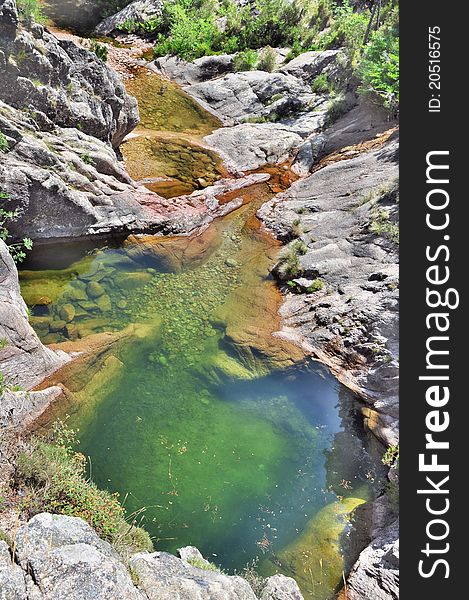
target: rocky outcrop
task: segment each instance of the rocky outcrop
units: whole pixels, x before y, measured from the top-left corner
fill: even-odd
[[[29,323],[27,308],[20,294],[17,270],[5,244],[0,239],[0,372],[3,378],[2,387],[5,387],[0,393],[0,430],[5,427],[14,428],[25,427],[40,414],[50,402],[60,394],[61,390],[55,386],[44,390],[35,392],[17,391],[17,385],[23,390],[30,390],[69,360],[68,355],[63,352],[55,352],[43,346]]]
[[[209,82],[192,85],[186,88],[189,93],[221,119],[227,126],[217,130],[205,138],[205,142],[222,156],[230,170],[237,171],[255,169],[268,164],[278,164],[287,160],[305,139],[321,129],[324,123],[327,106],[326,98],[312,94],[309,86],[293,76],[280,73],[265,73],[258,70],[244,73],[229,74],[222,78]]]
[[[17,217],[9,226],[11,234],[17,238],[28,236],[35,240],[43,238],[55,239],[112,233],[188,231],[207,224],[217,213],[218,205],[199,197],[168,201],[131,180],[119,161],[113,148],[137,124],[138,112],[135,99],[127,95],[120,78],[92,53],[66,39],[59,40],[40,25],[32,25],[28,31],[20,25],[13,0],[0,0],[0,74],[5,77],[5,84],[0,91],[0,129],[9,147],[1,154],[0,171],[0,189],[6,196],[3,203],[11,210],[17,212]]]
[[[329,94],[314,94],[310,85],[319,74],[326,73],[331,79],[338,78],[347,66],[340,66],[340,51],[335,51],[305,53],[276,72],[252,71],[233,73],[233,55],[202,58],[190,63],[174,57],[163,57],[152,63],[151,68],[164,75],[176,79],[193,98],[222,121],[226,127],[218,129],[203,140],[223,157],[226,164],[233,172],[255,169],[268,164],[277,164],[286,161],[299,150],[302,156],[297,173],[306,174],[324,147],[325,143],[311,145],[309,141],[323,129],[328,109]],[[354,96],[350,94],[349,109],[355,103]]]
[[[296,581],[292,578],[281,575],[276,575],[267,579],[266,583],[260,595],[260,600],[303,600],[303,597]]]
[[[95,29],[95,34],[99,36],[107,36],[117,32],[121,31],[122,26],[131,23],[136,25],[161,15],[163,6],[163,0],[135,0],[129,4],[117,13],[104,19]]]
[[[150,68],[175,81],[182,86],[191,85],[211,80],[228,73],[234,71],[234,54],[222,54],[224,55],[205,56],[197,59],[192,62],[185,61],[177,56],[169,55],[155,59]]]
[[[249,118],[262,117],[267,118],[277,111],[284,110],[281,106],[288,104],[289,110],[298,112],[307,108],[313,97],[310,87],[301,80],[288,74],[278,73],[269,73],[262,71],[248,71],[237,73],[230,73],[221,78],[194,84],[185,88],[188,93],[211,111],[226,125],[232,125],[243,121]]]
[[[72,600],[176,600],[257,600],[247,580],[237,576],[224,575],[203,559],[196,548],[180,549],[181,558],[162,552],[134,554],[126,563],[117,553],[112,546],[98,537],[91,527],[79,518],[42,513],[34,517],[16,532],[14,554],[4,541],[0,541],[0,598],[11,600],[58,600],[64,598]],[[303,600],[297,586],[290,578],[275,576],[267,580],[261,600]],[[198,566],[190,564],[196,558]]]
[[[152,554],[144,553],[136,554],[130,560],[129,565],[137,580],[139,586],[145,593],[149,600],[172,600],[176,598],[187,600],[196,598],[202,600],[257,600],[247,581],[237,576],[227,576],[217,571],[204,569],[194,566],[172,555],[162,552],[156,552]]]
[[[346,69],[347,59],[340,49],[336,50],[312,51],[303,53],[282,66],[280,72],[291,75],[304,81],[312,84],[319,74],[326,74],[331,81],[339,76],[341,69]]]
[[[282,312],[287,331],[291,328],[300,331],[306,344],[315,355],[328,364],[344,383],[362,395],[371,407],[364,410],[368,424],[385,443],[396,443],[398,436],[398,249],[395,238],[398,234],[396,189],[398,172],[396,159],[397,145],[395,139],[382,147],[347,160],[340,160],[293,184],[288,191],[275,197],[261,208],[258,214],[267,226],[281,239],[287,241],[300,234],[306,249],[297,257],[296,274],[287,271],[283,277],[289,279],[302,275],[311,280],[322,282],[310,293],[288,294]]]
[[[4,13],[0,17],[2,24],[0,31],[0,74],[2,81],[0,100],[9,105],[25,112],[34,113],[44,126],[74,127],[87,134],[117,147],[138,122],[138,110],[136,100],[127,94],[120,78],[93,53],[67,40],[59,40],[42,26],[34,23],[28,30],[21,26],[12,0],[0,0],[0,10]]]
[[[4,201],[9,208],[18,212],[18,216],[9,227],[11,234],[17,237],[28,236],[35,240],[40,239],[66,238],[115,231],[137,231],[156,225],[159,220],[153,211],[141,206],[140,201],[156,200],[160,197],[133,183],[120,165],[112,148],[107,144],[74,128],[46,127],[41,129],[40,116],[26,113],[0,102],[0,129],[8,139],[9,149],[2,157],[0,165],[0,188],[7,197]]]
[[[2,343],[0,351],[0,371],[11,384],[18,385],[26,389],[30,389],[42,381],[42,379],[67,361],[67,356],[63,353],[56,353],[43,346],[29,323],[26,305],[21,297],[17,271],[13,261],[4,242],[0,240],[0,339]]]
[[[347,583],[347,599],[352,600],[397,600],[399,596],[399,524],[395,514],[389,510],[387,498],[384,496],[374,502],[373,517],[372,541],[361,553],[357,561],[350,572]]]

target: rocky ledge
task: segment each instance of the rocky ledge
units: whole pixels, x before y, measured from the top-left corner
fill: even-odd
[[[164,552],[138,553],[124,560],[110,544],[100,539],[89,525],[79,518],[41,513],[17,530],[14,540],[0,541],[0,598],[11,600],[106,600],[219,600],[256,600],[256,596],[247,581],[241,577],[225,575],[204,559],[196,548],[190,547],[179,549],[179,558]],[[277,575],[266,580],[261,596],[261,600],[303,600],[295,580]]]
[[[6,382],[25,390],[30,390],[38,384],[47,376],[69,361],[69,356],[63,352],[55,352],[43,346],[28,320],[27,308],[21,296],[16,267],[4,242],[0,241],[0,371]],[[57,386],[38,392],[25,392],[6,389],[1,397],[0,410],[0,436],[3,428],[25,427],[39,415],[61,391]]]
[[[258,215],[268,228],[289,245],[275,270],[277,275],[293,292],[288,292],[282,310],[285,326],[285,335],[300,335],[304,343],[313,354],[330,366],[342,381],[361,396],[371,407],[364,410],[370,427],[387,445],[398,443],[398,190],[397,139],[390,139],[386,144],[370,151],[349,150],[351,158],[346,153],[309,176],[294,183],[288,191],[273,198],[260,209]]]

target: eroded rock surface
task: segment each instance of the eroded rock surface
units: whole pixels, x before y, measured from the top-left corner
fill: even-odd
[[[367,414],[369,425],[385,443],[397,443],[398,433],[398,247],[394,236],[398,235],[397,212],[397,142],[393,140],[381,148],[327,166],[306,178],[294,183],[288,191],[275,197],[261,208],[258,214],[264,222],[280,239],[288,241],[300,233],[306,247],[304,254],[298,256],[297,277],[301,274],[310,279],[323,281],[323,287],[311,293],[301,294],[288,294],[282,310],[287,332],[290,327],[300,331],[307,344],[318,357],[329,365],[349,387],[359,392],[372,406],[371,412]],[[284,279],[295,279],[287,273]]]
[[[6,543],[0,540],[0,599],[5,600],[133,600],[231,600],[256,600],[256,596],[246,580],[238,576],[229,576],[212,568],[195,547],[180,549],[181,559],[164,552],[139,553],[132,556],[127,563],[119,556],[110,544],[100,539],[89,525],[79,518],[42,513],[34,517],[19,529],[15,537],[15,552],[13,556]],[[261,596],[262,600],[304,600],[297,586],[292,579],[282,576],[268,578]],[[189,564],[195,560],[202,568]]]
[[[372,533],[372,541],[361,553],[348,578],[347,587],[347,597],[351,600],[368,600],[372,598],[378,600],[397,600],[399,596],[399,523],[396,516],[388,509],[386,497],[382,497],[375,502],[373,509],[373,522],[375,527]]]

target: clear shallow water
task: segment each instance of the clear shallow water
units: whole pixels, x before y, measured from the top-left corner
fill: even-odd
[[[208,558],[228,571],[239,570],[255,558],[260,572],[266,575],[279,571],[297,579],[307,600],[331,599],[354,555],[346,539],[354,509],[372,497],[381,475],[378,447],[362,430],[360,408],[352,395],[319,365],[305,358],[299,349],[271,333],[279,330],[280,293],[268,273],[280,245],[261,230],[255,215],[259,206],[282,188],[282,177],[273,169],[271,181],[241,191],[245,205],[212,225],[202,235],[178,238],[130,237],[125,243],[93,249],[80,243],[51,248],[37,246],[21,276],[22,292],[32,312],[31,322],[44,342],[86,345],[104,332],[116,332],[115,341],[84,365],[62,375],[71,393],[67,407],[58,407],[58,417],[71,412],[70,426],[80,427],[81,450],[90,456],[92,478],[102,487],[119,492],[129,513],[144,507],[144,523],[159,549],[171,551],[188,544],[197,545]],[[168,122],[167,130],[201,136],[217,125],[171,83],[171,95],[156,78],[146,76],[134,82],[145,127],[159,130]],[[159,96],[167,99],[156,111],[152,95],[146,98],[151,83]],[[131,170],[150,163],[128,160]],[[191,186],[196,179],[192,162],[188,167]],[[215,175],[208,161],[206,179]],[[186,183],[175,176],[175,187]]]

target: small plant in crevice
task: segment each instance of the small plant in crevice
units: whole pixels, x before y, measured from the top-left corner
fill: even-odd
[[[300,217],[296,217],[293,221],[290,228],[291,237],[295,238],[299,238],[304,232],[304,228],[301,221]]]
[[[215,564],[199,558],[193,557],[187,560],[188,563],[192,566],[203,570],[210,571],[220,572],[220,569]]]
[[[107,62],[108,56],[108,47],[105,45],[100,43],[95,40],[92,40],[90,46],[90,51],[94,53],[102,62]]]
[[[5,375],[1,372],[0,373],[0,398],[6,393],[13,393],[23,391],[21,386],[14,384],[11,383]]]
[[[323,280],[318,278],[319,279],[314,279],[308,287],[303,287],[299,285],[296,281],[292,280],[287,281],[287,285],[289,289],[293,292],[297,294],[305,293],[309,293],[309,294],[318,292],[323,290],[325,284]]]
[[[381,208],[373,208],[371,215],[371,220],[368,228],[370,232],[378,236],[384,237],[390,240],[396,244],[399,244],[399,223],[391,221],[391,217],[389,212]]]
[[[395,444],[397,445],[392,445],[388,447],[382,458],[382,463],[386,466],[399,468],[399,444]]]
[[[9,144],[7,139],[3,132],[0,132],[0,153],[4,153],[8,152],[9,148]]]
[[[256,597],[260,598],[263,591],[266,585],[267,579],[259,574],[258,567],[259,559],[257,558],[250,562],[246,564],[246,565],[239,575],[245,579],[250,585]]]
[[[327,111],[325,119],[324,127],[329,127],[334,123],[347,112],[348,107],[348,103],[343,93],[339,93],[339,94],[330,100],[327,106]]]
[[[46,19],[42,11],[42,6],[40,0],[16,0],[17,7],[19,16],[21,21],[26,23],[30,23],[34,22],[39,23],[45,23]]]
[[[11,211],[0,207],[0,240],[5,242],[12,257],[15,262],[18,263],[22,262],[26,257],[26,251],[32,249],[33,243],[30,238],[26,237],[20,242],[9,243],[11,236],[8,227],[9,223],[18,219],[20,212],[18,209]],[[5,200],[9,198],[8,194],[0,192],[0,201]]]
[[[307,246],[303,240],[296,240],[287,246],[286,246],[280,255],[279,260],[276,266],[276,271],[280,279],[286,280],[290,280],[300,276],[303,272],[299,257],[306,254],[307,250]]]
[[[271,73],[275,70],[277,61],[277,55],[274,49],[268,46],[260,53],[259,61],[257,66],[258,70],[265,71]]]
[[[257,68],[259,60],[259,54],[254,50],[248,49],[237,53],[233,60],[233,68],[235,72],[240,72],[253,70]]]
[[[85,153],[80,156],[81,160],[87,165],[93,165],[93,161],[92,157],[88,154]]]
[[[311,87],[312,92],[320,94],[329,93],[331,90],[331,86],[325,73],[320,73],[315,79]]]

